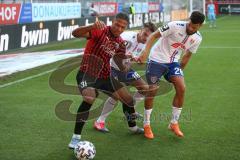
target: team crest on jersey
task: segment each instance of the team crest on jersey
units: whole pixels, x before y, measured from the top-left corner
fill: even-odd
[[[161,32],[163,32],[169,29],[169,27],[166,23],[166,25],[162,26],[160,29]]]
[[[153,84],[157,82],[158,78],[157,76],[151,76],[151,78],[150,79]]]

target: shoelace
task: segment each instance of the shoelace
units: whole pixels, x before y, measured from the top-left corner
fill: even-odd
[[[104,125],[106,125],[102,122],[99,123],[100,129],[104,128]]]
[[[147,134],[150,134],[151,132],[149,125],[148,127],[147,125],[146,130]]]

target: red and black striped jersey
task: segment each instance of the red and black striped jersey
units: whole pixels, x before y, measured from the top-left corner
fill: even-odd
[[[101,30],[95,29],[90,32],[90,37],[87,42],[80,68],[81,71],[98,78],[102,78],[107,79],[110,75],[110,59],[116,54],[121,54],[125,55],[126,47],[124,41],[120,36],[116,37],[112,34],[110,30],[111,26],[108,26]]]

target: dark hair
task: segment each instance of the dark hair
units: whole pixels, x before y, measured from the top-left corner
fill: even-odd
[[[121,19],[126,20],[129,24],[129,18],[128,14],[124,13],[125,12],[121,12],[117,14],[116,13],[115,19]]]
[[[193,11],[190,17],[191,22],[194,24],[202,24],[203,23],[205,19],[205,15],[202,13],[198,11],[194,11],[194,13]]]
[[[148,28],[151,32],[155,32],[157,28],[154,24],[155,23],[149,22],[146,23],[145,22],[143,28]]]

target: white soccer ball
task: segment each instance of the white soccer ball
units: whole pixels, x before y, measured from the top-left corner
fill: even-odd
[[[90,142],[86,141],[80,141],[75,147],[74,149],[74,153],[77,159],[80,160],[90,160],[94,158],[96,154],[96,150],[94,145]]]

